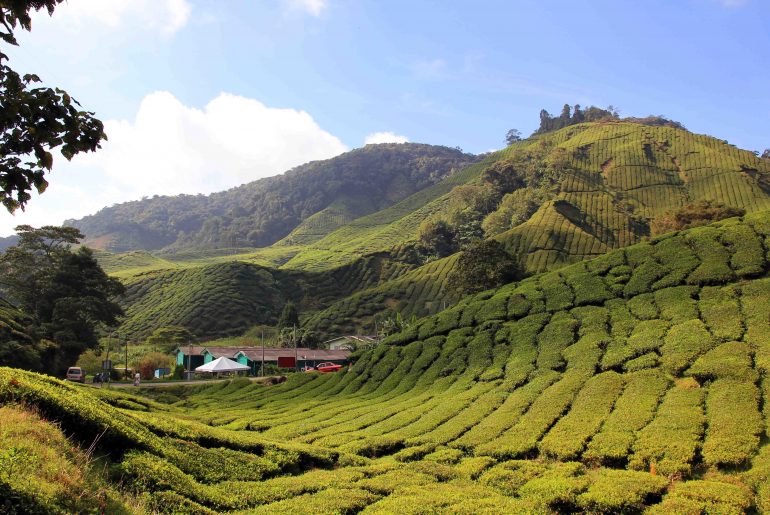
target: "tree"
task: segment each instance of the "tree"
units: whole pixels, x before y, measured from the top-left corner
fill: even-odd
[[[768,149],[765,149],[761,156],[761,158],[766,159],[770,159],[770,148],[766,148]]]
[[[186,328],[177,326],[165,326],[155,329],[151,335],[147,338],[146,343],[153,346],[153,348],[159,347],[165,351],[171,351],[175,347],[181,344],[188,343],[192,341],[194,337],[192,333]]]
[[[53,164],[52,149],[59,147],[62,155],[69,161],[76,153],[95,151],[106,137],[102,122],[93,117],[94,113],[82,110],[79,103],[66,92],[58,88],[32,87],[42,81],[34,74],[20,75],[7,65],[8,56],[0,51],[0,200],[9,212],[25,207],[33,187],[40,193],[44,192],[48,184],[45,178],[46,173],[51,170]],[[30,11],[46,8],[50,16],[61,0],[15,0],[11,1],[0,1],[0,39],[7,44],[18,45],[13,33],[17,26],[27,31],[31,30]],[[24,161],[33,155],[35,161]]]
[[[134,369],[140,373],[141,378],[146,380],[154,378],[154,373],[156,369],[163,368],[171,368],[173,364],[173,359],[169,354],[158,352],[151,352],[144,355],[134,363]]]
[[[521,133],[519,130],[515,129],[510,129],[506,134],[505,140],[508,145],[510,145],[516,142],[521,141]]]
[[[293,302],[290,301],[285,304],[279,317],[278,322],[276,327],[280,330],[286,328],[292,328],[299,325],[299,318],[297,309]]]
[[[439,257],[445,257],[455,252],[457,248],[454,231],[446,221],[442,220],[427,220],[421,224],[419,231],[419,242],[429,251]]]
[[[682,230],[709,224],[713,222],[732,217],[741,216],[745,215],[745,210],[741,208],[737,208],[709,200],[702,200],[667,212],[660,217],[654,220],[651,227],[653,235],[657,235],[672,231]]]
[[[90,249],[83,247],[73,252],[72,248],[83,236],[77,229],[48,226],[38,229],[28,226],[18,226],[19,242],[0,256],[0,285],[6,298],[32,319],[33,340],[51,340],[55,350],[40,356],[43,371],[59,374],[72,364],[83,351],[98,346],[97,331],[101,325],[115,325],[123,310],[113,299],[124,292],[124,287],[118,280],[108,277],[99,265]]]
[[[459,295],[467,295],[499,286],[519,278],[521,274],[518,263],[515,258],[506,251],[500,243],[494,240],[482,240],[472,244],[460,255],[454,268],[447,278],[447,288]]]

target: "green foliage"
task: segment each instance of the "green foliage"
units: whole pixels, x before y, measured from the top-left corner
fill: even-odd
[[[590,440],[583,458],[591,462],[597,462],[607,464],[620,463],[624,462],[636,438],[636,433],[648,424],[653,418],[659,402],[668,387],[669,381],[658,371],[646,370],[626,375],[626,387],[602,426],[601,431]]]
[[[683,370],[697,357],[713,347],[713,338],[700,320],[694,319],[672,326],[665,338],[665,342],[661,348],[662,357],[661,362],[664,369],[673,374],[677,374]]]
[[[77,358],[81,352],[98,344],[97,331],[101,325],[115,325],[122,310],[113,299],[125,290],[117,279],[109,278],[99,266],[90,249],[82,247],[73,252],[70,248],[83,237],[76,229],[48,226],[38,229],[28,226],[17,226],[19,238],[17,245],[8,248],[0,257],[1,286],[5,294],[32,318],[32,323],[26,328],[33,340],[45,339],[54,343],[41,352],[40,344],[27,347],[26,353],[36,353],[39,365],[32,367],[61,375]]]
[[[629,513],[643,510],[647,501],[651,497],[660,495],[665,489],[668,483],[665,478],[641,472],[622,470],[605,470],[599,471],[587,491],[578,496],[577,501],[580,506],[590,512],[597,513]]]
[[[760,397],[760,391],[753,382],[730,379],[718,379],[709,386],[706,404],[708,427],[702,452],[706,464],[716,466],[720,465],[737,466],[746,463],[758,451],[760,435],[763,429],[763,420],[758,408]]]
[[[447,289],[468,294],[486,290],[509,282],[519,277],[520,273],[517,262],[506,252],[500,244],[493,240],[484,240],[473,244],[463,251],[451,273],[447,277]]]
[[[653,234],[659,234],[697,227],[728,218],[742,216],[746,213],[745,209],[740,209],[709,200],[702,200],[695,203],[688,204],[677,209],[666,212],[663,216],[655,220],[652,226]]]
[[[664,475],[689,475],[704,430],[705,418],[702,405],[704,393],[701,389],[676,387],[670,390],[664,398],[653,421],[638,433],[638,437],[633,447],[634,452],[629,462],[630,467],[637,470],[654,469]]]
[[[767,380],[770,280],[732,275],[729,285],[685,284],[700,250],[681,260],[674,247],[692,240],[690,232],[664,237],[595,262],[581,263],[471,296],[435,316],[423,318],[371,349],[357,354],[355,365],[336,374],[292,374],[287,382],[267,387],[247,379],[146,392],[164,404],[131,393],[75,386],[9,369],[0,369],[0,402],[20,401],[34,405],[85,446],[107,428],[97,447],[114,461],[114,469],[131,491],[140,491],[148,510],[169,511],[158,503],[172,502],[182,510],[255,512],[326,510],[332,511],[422,513],[427,511],[517,513],[681,511],[738,513],[764,510],[769,501],[770,456],[762,438],[769,385]],[[654,258],[670,280],[645,281],[644,292],[626,298],[624,290],[607,287],[597,299],[576,307],[580,285],[604,283],[614,269],[629,277]],[[715,225],[712,241],[722,241],[746,220]],[[724,245],[731,268],[736,246]],[[568,294],[553,300],[559,287],[570,287]],[[770,234],[770,224],[757,235]]]
[[[147,338],[146,343],[154,347],[159,347],[165,351],[169,352],[181,344],[188,343],[194,340],[194,336],[190,331],[183,327],[175,326],[164,326],[154,330],[151,335]]]
[[[23,208],[31,198],[29,191],[34,187],[38,193],[43,193],[48,185],[45,175],[52,170],[53,162],[52,150],[59,147],[62,155],[68,160],[78,153],[94,151],[100,147],[100,142],[106,138],[102,122],[93,117],[94,113],[81,110],[80,104],[67,93],[58,88],[33,87],[42,80],[35,74],[20,75],[2,61],[8,61],[8,56],[0,51],[0,100],[3,106],[3,114],[0,121],[0,201],[11,214],[18,208]],[[3,3],[0,10],[3,27],[0,31],[0,39],[8,44],[18,45],[13,31],[18,27],[27,31],[31,30],[30,10],[45,9],[51,16],[60,0],[26,0],[10,3]],[[31,155],[36,160],[30,161]]]

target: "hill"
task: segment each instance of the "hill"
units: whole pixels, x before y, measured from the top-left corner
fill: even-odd
[[[230,336],[248,328],[247,320],[263,323],[274,320],[274,311],[288,299],[302,303],[304,324],[323,338],[346,332],[373,332],[376,322],[398,314],[405,318],[433,314],[458,300],[447,295],[442,282],[454,265],[455,258],[423,263],[434,258],[432,249],[421,248],[420,229],[426,220],[446,220],[457,241],[480,236],[494,237],[519,259],[528,274],[553,269],[649,238],[652,226],[670,211],[692,202],[712,200],[751,212],[770,207],[770,162],[709,136],[696,135],[676,127],[643,125],[622,120],[577,124],[517,142],[381,210],[355,219],[331,223],[350,199],[341,198],[306,219],[280,241],[261,249],[207,249],[195,247],[157,253],[102,254],[101,261],[130,285],[125,304],[130,316],[121,331],[134,336],[145,335],[160,324],[186,325],[202,336]],[[202,318],[185,316],[175,319],[171,314],[200,313],[203,307],[189,291],[221,291],[223,286],[194,282],[210,273],[218,265],[217,279],[243,292],[236,295],[212,295],[205,305],[215,306],[219,323],[204,331]],[[344,274],[348,267],[359,269],[363,262],[382,263],[384,259],[406,276],[385,277],[372,270],[378,281],[336,287],[329,274]],[[265,269],[261,277],[301,277],[264,284],[237,284],[245,275],[221,276],[230,261]],[[176,298],[174,309],[160,313],[158,306],[169,304],[145,293],[154,291]],[[246,306],[262,305],[263,298],[280,304],[260,314]],[[188,285],[172,294],[178,280]],[[323,299],[314,295],[320,288]],[[202,266],[209,272],[195,271]],[[261,297],[269,289],[273,294]]]
[[[409,270],[409,266],[391,259],[388,255],[370,255],[338,268],[318,273],[289,271],[267,267],[254,263],[233,261],[142,272],[123,278],[126,285],[126,293],[123,299],[126,316],[119,329],[120,335],[135,340],[146,338],[155,328],[170,325],[184,326],[198,338],[211,338],[240,335],[253,326],[263,324],[274,325],[284,304],[289,301],[295,303],[303,314],[319,310],[362,289],[370,288],[397,277]]]
[[[152,393],[162,404],[127,395],[60,386],[58,381],[0,368],[0,399],[22,399],[87,442],[107,427],[102,442],[129,489],[145,492],[146,505],[163,511],[163,500],[187,511],[313,512],[422,513],[427,511],[533,513],[593,512],[608,513],[741,513],[770,511],[769,379],[770,336],[770,213],[765,212],[660,237],[471,297],[396,334],[371,351],[360,354],[352,368],[337,374],[298,374],[286,383],[268,388],[245,381]],[[216,452],[219,467],[202,466]]]
[[[386,207],[450,175],[455,171],[474,161],[475,157],[446,147],[407,143],[370,145],[328,160],[307,163],[278,176],[263,179],[208,196],[198,195],[161,196],[115,205],[79,220],[68,220],[66,224],[79,228],[87,237],[86,244],[95,248],[112,251],[155,250],[170,246],[177,250],[268,246],[297,230],[291,241],[307,243],[351,220]]]
[[[751,212],[770,208],[770,161],[709,136],[697,135],[676,127],[647,125],[622,121],[607,121],[572,125],[553,132],[536,135],[490,155],[449,178],[383,210],[353,221],[304,246],[282,267],[307,270],[322,270],[338,266],[367,253],[386,251],[418,240],[420,225],[427,219],[446,220],[461,239],[480,236],[495,237],[520,259],[524,268],[532,273],[547,270],[641,241],[650,234],[650,225],[668,211],[699,200],[715,201]],[[509,184],[501,190],[486,178],[489,170],[497,170]]]

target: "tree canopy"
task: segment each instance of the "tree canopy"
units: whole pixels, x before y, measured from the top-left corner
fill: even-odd
[[[651,227],[653,235],[658,235],[667,232],[681,230],[704,225],[727,218],[745,215],[745,209],[728,206],[722,203],[707,200],[703,200],[698,202],[688,204],[677,209],[669,211],[654,221]]]
[[[30,192],[34,187],[38,193],[44,192],[48,184],[45,176],[53,166],[52,149],[60,147],[61,154],[68,160],[80,152],[95,151],[106,137],[102,122],[95,118],[92,112],[82,110],[80,104],[65,91],[58,88],[34,87],[42,81],[37,75],[31,74],[20,75],[7,65],[8,56],[0,50],[0,201],[10,213],[23,208],[31,198]],[[11,45],[19,45],[13,33],[17,26],[25,30],[31,30],[30,10],[46,9],[50,15],[62,0],[2,0],[0,4],[0,40]]]
[[[506,134],[505,140],[508,145],[510,145],[522,139],[520,130],[514,129],[510,129]]]
[[[98,329],[100,325],[115,325],[123,311],[113,299],[125,290],[118,280],[108,277],[99,265],[90,249],[81,247],[74,251],[72,247],[84,236],[75,228],[48,226],[38,229],[26,225],[17,227],[19,242],[0,256],[0,286],[4,297],[29,318],[27,332],[33,341],[45,340],[52,342],[45,354],[36,349],[42,370],[58,374],[74,362],[82,351],[98,346]]]
[[[279,317],[278,322],[276,327],[280,330],[286,328],[292,328],[299,325],[299,318],[297,308],[293,302],[290,301],[285,304]]]
[[[447,288],[460,295],[466,295],[482,291],[502,285],[519,278],[521,274],[517,260],[505,250],[501,244],[494,240],[480,240],[467,247],[461,254],[454,268],[447,278]]]

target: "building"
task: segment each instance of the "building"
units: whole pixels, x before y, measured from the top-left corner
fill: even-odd
[[[340,336],[326,341],[321,344],[322,346],[331,350],[350,350],[350,351],[362,348],[367,349],[373,347],[377,341],[375,337],[362,335],[348,335],[344,336]]]
[[[262,347],[253,346],[243,347],[224,347],[216,346],[206,347],[194,346],[181,346],[177,348],[177,365],[184,365],[186,370],[188,369],[188,362],[192,361],[192,370],[199,366],[210,362],[220,357],[226,357],[239,363],[250,367],[250,374],[256,375],[260,372],[263,353]],[[330,362],[343,365],[347,364],[351,351],[343,349],[320,349],[298,348],[266,348],[264,350],[264,360],[267,365],[303,368],[307,366],[314,366],[322,362]],[[293,361],[296,355],[296,363]]]

